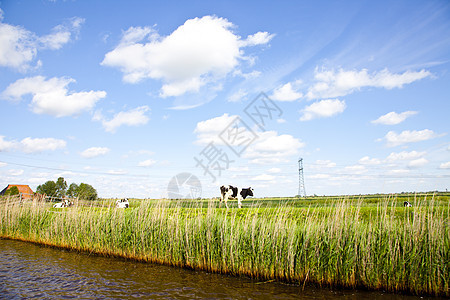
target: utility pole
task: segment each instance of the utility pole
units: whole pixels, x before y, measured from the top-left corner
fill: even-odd
[[[304,181],[303,164],[303,158],[301,158],[298,160],[299,168],[299,186],[298,193],[299,197],[306,197],[305,185]]]

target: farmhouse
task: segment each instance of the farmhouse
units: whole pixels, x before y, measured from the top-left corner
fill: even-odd
[[[33,193],[32,189],[27,185],[23,185],[9,184],[8,186],[3,189],[0,193],[0,195],[4,195],[6,191],[15,186],[18,188],[20,194],[22,194],[22,198],[25,199],[32,199],[34,191]]]

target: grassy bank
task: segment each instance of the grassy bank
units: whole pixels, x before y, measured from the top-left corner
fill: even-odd
[[[263,199],[244,202],[245,209],[217,208],[217,202],[207,201],[132,201],[131,209],[125,210],[115,209],[112,201],[97,202],[63,209],[52,209],[50,204],[22,204],[5,201],[0,206],[0,233],[2,237],[14,238],[67,248],[160,263],[229,274],[246,275],[265,280],[275,279],[302,285],[310,283],[326,286],[359,287],[417,294],[450,295],[449,288],[450,270],[449,203],[448,196],[441,198],[429,194],[413,198],[414,208],[404,208],[400,197],[380,196],[374,200],[355,197],[332,199],[301,200],[295,199]]]

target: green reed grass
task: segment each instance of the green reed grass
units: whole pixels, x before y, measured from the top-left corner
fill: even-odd
[[[437,201],[432,197],[417,199],[412,208],[403,208],[395,197],[385,197],[375,203],[357,199],[344,198],[298,208],[294,200],[276,202],[276,206],[260,205],[256,200],[247,208],[217,208],[217,202],[193,202],[180,204],[174,201],[133,201],[131,210],[115,209],[112,201],[105,201],[96,207],[93,203],[62,209],[54,209],[48,204],[23,204],[4,201],[0,206],[0,236],[101,254],[236,275],[245,275],[264,280],[275,279],[302,285],[310,283],[322,286],[359,287],[417,294],[443,295],[449,296],[450,261],[449,212],[449,201]]]

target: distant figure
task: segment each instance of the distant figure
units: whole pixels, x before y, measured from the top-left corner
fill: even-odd
[[[412,207],[412,204],[409,202],[408,201],[404,201],[403,205],[405,206],[403,207]]]
[[[117,200],[116,203],[116,207],[119,208],[127,208],[129,207],[129,203],[128,198],[124,198],[124,199]]]

